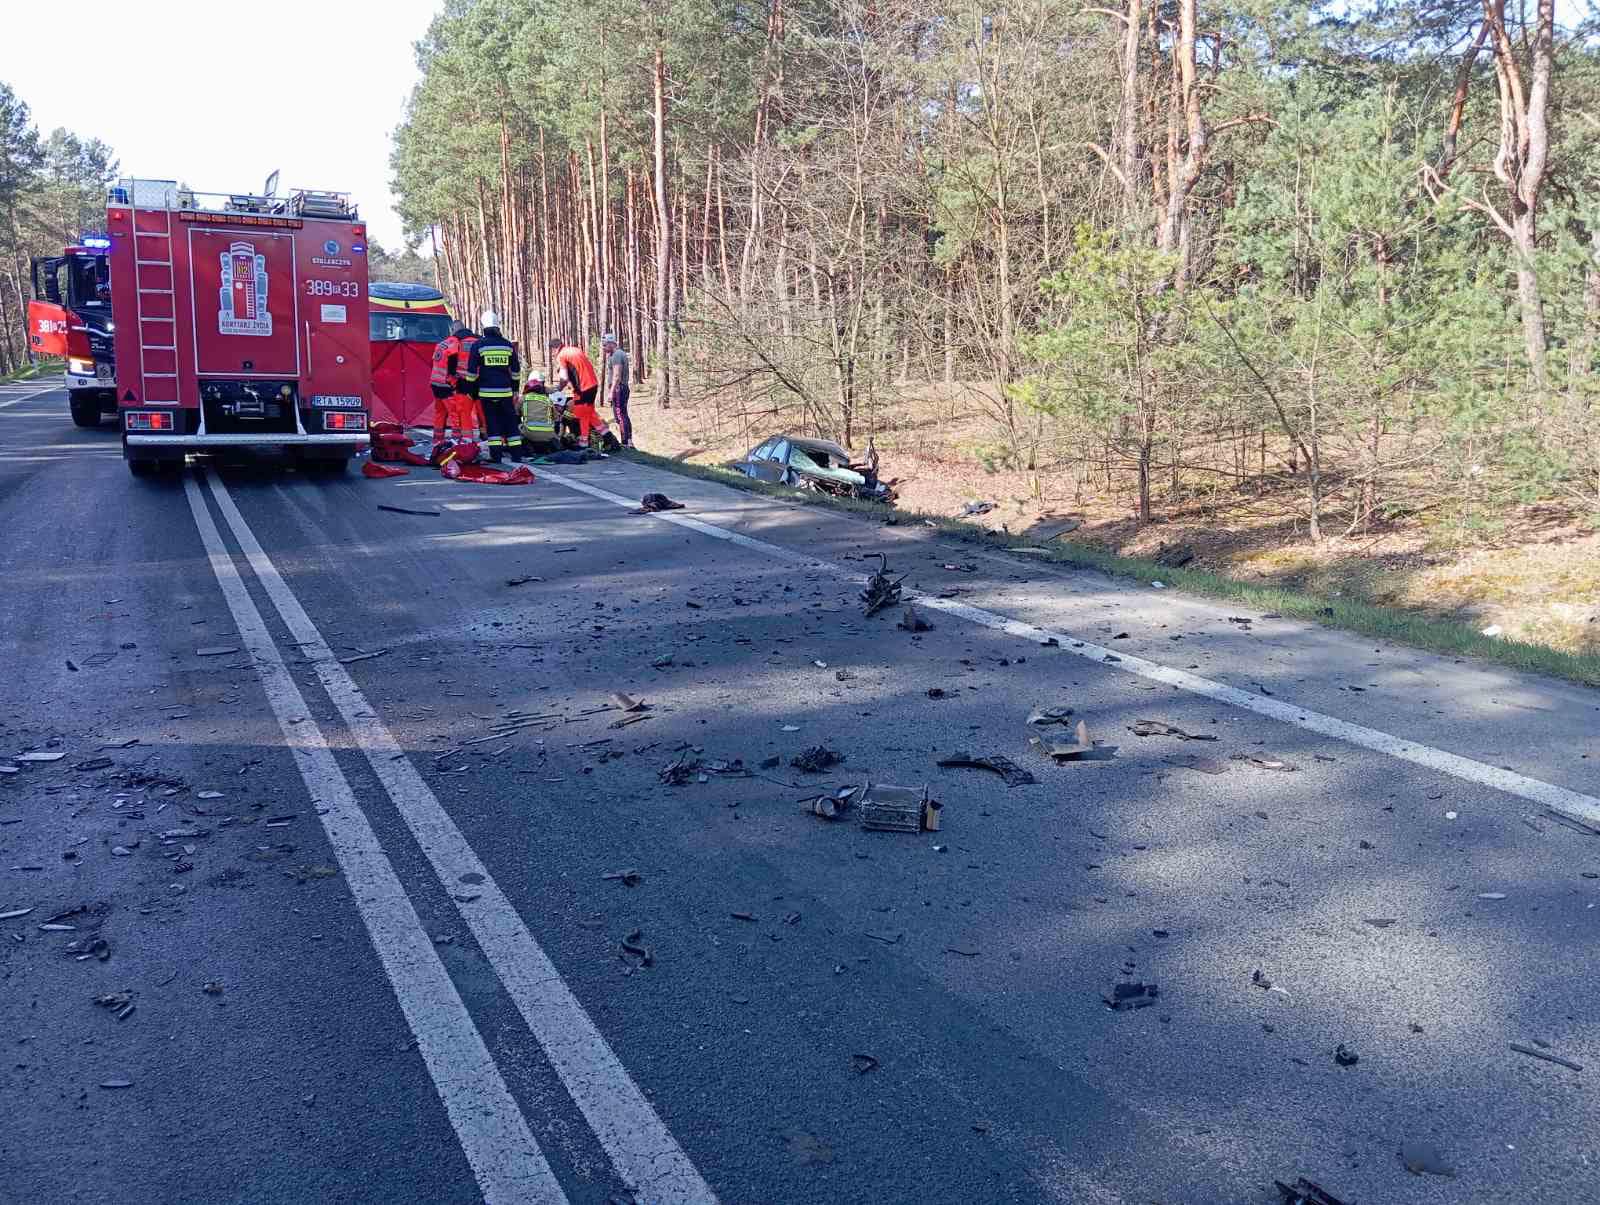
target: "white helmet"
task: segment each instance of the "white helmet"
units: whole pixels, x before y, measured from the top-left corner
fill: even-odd
[[[480,329],[485,330],[492,328],[498,328],[500,324],[499,316],[492,310],[485,310],[480,315]]]

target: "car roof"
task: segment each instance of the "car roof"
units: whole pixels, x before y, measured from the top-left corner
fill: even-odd
[[[785,434],[780,438],[788,440],[791,444],[804,450],[817,451],[839,456],[847,460],[852,458],[850,453],[840,445],[831,441],[796,436]]]

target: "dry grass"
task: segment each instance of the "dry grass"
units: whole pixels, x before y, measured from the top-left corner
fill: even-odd
[[[1141,527],[1130,513],[1130,498],[1072,473],[1009,467],[992,418],[993,396],[967,386],[920,386],[894,408],[878,408],[876,444],[886,477],[897,478],[901,507],[926,515],[958,518],[967,502],[992,501],[996,509],[968,521],[1003,537],[1019,535],[1042,516],[1070,515],[1082,521],[1073,543],[1135,561],[1155,561],[1165,547],[1192,550],[1188,570],[1247,585],[1281,589],[1336,603],[1370,604],[1472,630],[1498,624],[1505,638],[1588,658],[1600,653],[1600,536],[1570,513],[1547,505],[1524,507],[1509,516],[1492,547],[1448,547],[1440,530],[1417,520],[1359,536],[1334,535],[1312,544],[1298,512],[1298,482],[1284,474],[1243,492],[1228,478],[1195,475],[1180,482],[1181,492],[1159,496],[1157,522]],[[644,388],[633,401],[637,444],[643,451],[698,465],[721,465],[780,428],[770,419],[736,420],[727,413],[683,404],[663,413]]]

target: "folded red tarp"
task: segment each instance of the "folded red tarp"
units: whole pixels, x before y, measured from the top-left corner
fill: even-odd
[[[372,460],[382,462],[395,462],[416,465],[427,465],[429,460],[413,451],[410,438],[398,424],[380,421],[372,424],[370,431]]]
[[[362,472],[365,477],[372,478],[389,478],[409,474],[409,469],[376,463],[369,461],[363,464]]]
[[[524,465],[509,471],[491,468],[480,464],[463,464],[455,459],[445,464],[441,470],[443,476],[450,479],[483,484],[510,485],[532,484],[536,479],[532,471]]]

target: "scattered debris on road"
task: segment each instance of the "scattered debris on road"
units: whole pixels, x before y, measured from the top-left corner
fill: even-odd
[[[1050,728],[1065,721],[1053,718],[1047,713],[1035,713],[1029,717],[1027,725],[1029,748],[1058,762],[1078,759],[1095,750],[1085,720],[1079,720],[1073,729],[1074,741],[1057,740],[1050,732]]]
[[[635,887],[641,883],[643,878],[641,873],[633,869],[629,869],[605,873],[600,877],[604,881],[618,881],[627,887]]]
[[[1252,974],[1251,980],[1252,984],[1266,991],[1273,992],[1289,997],[1287,990],[1278,985],[1258,968]]]
[[[1038,780],[1031,772],[1024,769],[1008,758],[998,755],[977,755],[959,752],[939,760],[936,764],[941,768],[971,768],[991,771],[1001,776],[1009,787],[1037,784]]]
[[[790,759],[790,765],[804,772],[819,773],[843,763],[846,759],[846,755],[817,744]]]
[[[869,1054],[861,1053],[851,1054],[853,1069],[859,1074],[866,1074],[879,1068],[880,1062],[878,1058]]]
[[[430,517],[438,517],[442,516],[442,511],[434,509],[425,509],[411,508],[387,504],[378,504],[377,509],[394,513]]]
[[[861,828],[877,831],[921,832],[930,812],[927,786],[905,787],[879,783],[868,783],[857,792],[855,797]]]
[[[858,788],[848,787],[831,794],[808,797],[800,801],[800,811],[834,821],[848,808],[854,799]]]
[[[1143,1008],[1155,1004],[1159,997],[1159,987],[1155,982],[1147,983],[1140,981],[1117,981],[1112,984],[1108,992],[1101,995],[1108,1008],[1114,1011],[1129,1011]]]
[[[878,554],[881,563],[880,568],[870,578],[860,597],[864,604],[864,615],[870,617],[885,608],[897,604],[901,598],[901,585],[905,575],[897,579],[889,579],[887,572],[887,557],[883,554]]]
[[[996,509],[996,504],[989,501],[975,501],[967,503],[963,506],[963,515],[969,517],[980,516],[991,512]]]
[[[210,657],[236,654],[241,650],[236,646],[209,646],[196,649],[196,655],[200,657]]]
[[[1315,1183],[1300,1176],[1292,1187],[1274,1179],[1274,1185],[1280,1195],[1280,1205],[1346,1205],[1343,1201],[1335,1197]]]
[[[213,996],[220,996],[224,991],[224,984],[219,981],[213,980],[205,982],[202,986],[202,990],[205,994]]]
[[[1185,741],[1215,741],[1219,738],[1213,734],[1190,733],[1180,728],[1157,720],[1140,719],[1126,729],[1132,734],[1139,737],[1160,736],[1170,736]]]
[[[1359,1061],[1359,1056],[1357,1052],[1340,1043],[1336,1047],[1333,1053],[1333,1057],[1336,1064],[1342,1067],[1350,1067],[1356,1065]]]
[[[654,966],[654,958],[649,949],[642,944],[642,930],[634,929],[623,938],[620,944],[622,961],[634,969]],[[637,964],[629,960],[636,959]]]
[[[1582,1072],[1582,1065],[1549,1052],[1535,1047],[1513,1042],[1508,1045],[1512,1051],[1565,1067],[1575,1072]]]
[[[900,629],[915,633],[930,631],[933,625],[927,621],[923,614],[912,605],[907,604],[901,618],[897,624]]]
[[[391,650],[383,649],[374,651],[362,652],[337,659],[339,664],[346,665],[387,655]]]
[[[112,1013],[119,1021],[124,1020],[134,1012],[136,1007],[133,1001],[133,993],[127,990],[123,990],[94,997],[94,1004]]]
[[[1262,757],[1246,753],[1236,753],[1231,755],[1231,760],[1244,762],[1262,769],[1284,772],[1294,772],[1299,768],[1292,763],[1272,758]]]
[[[641,499],[641,507],[629,513],[640,514],[652,513],[670,510],[685,509],[685,505],[672,499],[663,493],[646,493]]]

